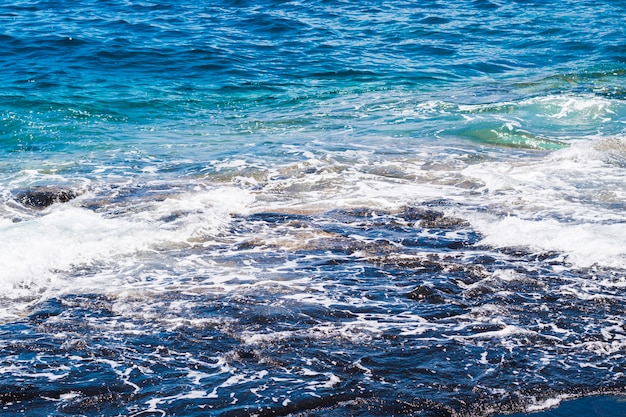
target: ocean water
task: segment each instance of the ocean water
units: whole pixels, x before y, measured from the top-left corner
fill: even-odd
[[[383,1],[245,1],[19,0],[0,4],[0,416],[373,416],[480,417],[542,410],[579,397],[626,394],[626,3],[615,0],[545,2],[537,0]]]

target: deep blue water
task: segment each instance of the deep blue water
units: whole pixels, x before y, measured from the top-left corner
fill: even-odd
[[[562,1],[355,2],[329,1],[31,1],[0,3],[0,412],[1,416],[241,416],[250,415],[347,416],[485,416],[541,410],[578,397],[626,393],[626,213],[626,3],[613,0]]]

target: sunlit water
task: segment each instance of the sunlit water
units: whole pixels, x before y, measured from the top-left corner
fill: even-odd
[[[626,393],[626,328],[623,321],[626,298],[626,8],[620,1],[532,2],[525,1],[397,2],[216,2],[31,1],[0,5],[0,119],[0,408],[2,416],[241,416],[245,415],[368,416],[481,416],[539,410],[579,396]]]

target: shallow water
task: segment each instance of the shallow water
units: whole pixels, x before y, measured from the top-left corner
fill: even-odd
[[[34,0],[0,6],[1,73],[0,124],[0,399],[3,415],[159,416],[164,415],[353,415],[480,416],[539,410],[565,399],[602,394],[624,394],[626,251],[626,94],[624,6],[616,1],[556,3],[468,1],[382,4],[219,1],[202,4],[179,0],[162,3],[117,1],[60,3]]]

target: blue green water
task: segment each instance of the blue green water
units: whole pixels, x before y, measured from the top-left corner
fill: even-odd
[[[91,416],[228,415],[482,416],[539,410],[564,400],[600,394],[625,394],[626,176],[626,3],[613,0],[562,1],[354,2],[332,1],[58,1],[29,0],[0,4],[0,370],[1,415]]]

